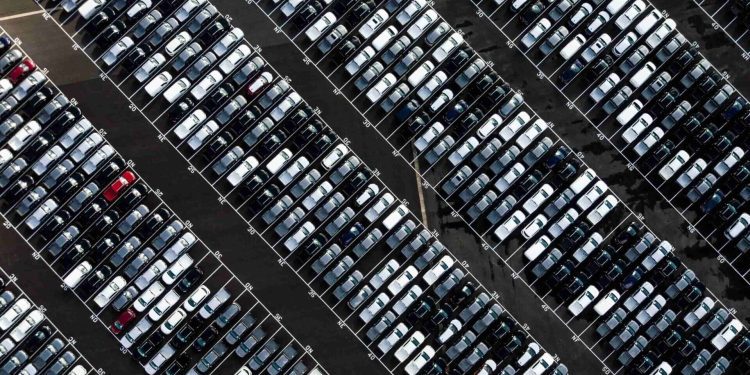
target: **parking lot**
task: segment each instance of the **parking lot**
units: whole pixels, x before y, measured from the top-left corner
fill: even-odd
[[[396,197],[406,197],[405,201],[410,203],[416,215],[413,219],[417,222],[422,219],[428,226],[438,228],[437,233],[446,246],[458,254],[459,259],[467,259],[478,279],[490,289],[500,292],[500,301],[512,312],[516,314],[520,311],[526,323],[535,330],[544,327],[552,326],[555,332],[560,333],[555,337],[537,337],[546,349],[561,356],[571,369],[575,369],[579,360],[582,365],[591,362],[585,357],[591,353],[580,355],[575,353],[580,346],[566,347],[565,343],[569,343],[571,334],[575,335],[574,341],[583,340],[587,348],[591,347],[594,353],[606,362],[616,359],[609,352],[597,347],[599,343],[591,330],[594,322],[574,320],[569,317],[551,322],[545,322],[544,317],[548,309],[556,314],[563,311],[560,303],[548,296],[549,291],[541,288],[524,274],[531,270],[525,267],[527,263],[523,257],[523,250],[532,242],[518,237],[500,241],[490,236],[493,228],[473,223],[476,219],[466,216],[471,208],[468,202],[453,201],[451,204],[444,201],[445,196],[438,196],[433,193],[431,186],[441,187],[448,179],[452,169],[451,164],[445,160],[432,166],[416,163],[420,155],[413,155],[410,145],[416,138],[408,133],[392,118],[393,114],[383,117],[381,112],[366,102],[363,95],[359,95],[354,87],[355,84],[343,75],[337,75],[338,67],[334,65],[327,66],[319,64],[324,58],[319,55],[313,55],[312,45],[305,45],[301,34],[299,48],[305,52],[309,51],[308,60],[302,61],[301,55],[283,40],[283,36],[274,34],[271,27],[264,28],[256,26],[252,28],[264,34],[247,35],[250,41],[258,40],[269,44],[261,46],[272,65],[278,66],[277,61],[291,65],[294,72],[286,72],[287,67],[280,72],[274,72],[276,76],[289,75],[293,87],[306,97],[303,93],[311,92],[316,97],[331,94],[332,87],[325,87],[326,82],[321,79],[306,79],[304,65],[314,63],[325,72],[334,71],[328,78],[335,82],[344,82],[333,93],[338,101],[344,103],[350,99],[355,107],[344,108],[333,105],[327,100],[319,100],[311,104],[319,106],[325,119],[331,123],[331,127],[339,134],[348,138],[352,147],[363,160],[367,160],[371,170],[377,169],[386,186],[394,188],[393,193]],[[138,123],[138,127],[132,127],[123,131],[123,126],[103,125],[112,138],[118,132],[125,134],[134,131],[146,135],[142,138],[147,142],[131,142],[125,146],[134,150],[153,149],[155,153],[163,146],[158,143],[172,143],[183,154],[193,168],[187,172],[185,163],[177,158],[172,158],[174,169],[182,169],[184,175],[188,176],[199,173],[215,190],[202,186],[192,190],[184,187],[177,181],[169,181],[163,186],[160,182],[168,179],[163,176],[159,179],[159,185],[167,194],[176,193],[177,197],[184,195],[184,200],[188,200],[198,192],[212,196],[219,196],[220,201],[214,203],[211,207],[232,206],[232,211],[221,207],[224,216],[215,214],[211,217],[223,218],[233,216],[235,208],[243,216],[242,220],[233,219],[238,225],[234,232],[225,228],[217,228],[216,224],[209,221],[208,227],[230,234],[240,230],[246,230],[249,224],[260,233],[265,243],[258,242],[258,247],[272,246],[277,247],[281,245],[279,236],[265,229],[265,224],[257,214],[245,212],[246,205],[244,197],[240,197],[237,191],[225,183],[220,181],[213,175],[211,166],[218,160],[217,156],[213,158],[213,163],[207,161],[205,157],[194,157],[185,143],[171,134],[173,125],[168,122],[168,104],[159,99],[152,99],[142,93],[142,85],[135,84],[132,79],[127,79],[128,74],[121,74],[102,67],[114,81],[115,85],[141,110],[148,121],[144,122],[143,119],[134,119],[133,123]],[[311,287],[333,311],[355,331],[360,329],[353,320],[349,321],[353,316],[348,314],[332,295],[333,289],[319,282],[316,275],[304,270],[309,264],[309,260],[290,257],[284,259],[305,283],[310,283]],[[622,204],[608,215],[608,221],[597,229],[606,240],[616,235],[618,229],[632,221],[639,221],[638,214],[627,210]],[[691,265],[690,267],[695,269],[699,276],[710,288],[718,294],[718,298],[724,300],[729,297],[734,307],[736,301],[742,302],[742,293],[731,289],[735,286],[728,287],[721,274],[710,274],[707,282],[702,270]],[[110,88],[100,88],[98,83],[86,85],[71,85],[70,90],[82,102],[85,97],[91,96],[91,92],[103,93],[101,101],[121,101],[120,107],[126,107],[122,98]],[[37,16],[35,22],[12,22],[21,31],[25,31],[33,41],[35,36],[47,27],[37,25],[46,23]],[[543,300],[546,306],[532,308],[521,302],[513,302],[513,296],[521,295],[525,298],[535,298],[532,293],[537,293]],[[79,46],[89,46],[83,50],[96,61],[103,51],[99,49],[93,48],[95,43],[89,44],[92,40],[80,39]],[[75,65],[69,68],[80,71],[83,76],[96,77],[98,73],[96,69],[87,69],[85,64],[91,64],[83,59],[78,59],[81,65]],[[255,9],[243,4],[229,4],[225,5],[221,2],[215,2],[221,10],[227,9],[231,15],[247,9]],[[550,148],[559,149],[563,144],[555,133],[561,128],[557,126],[543,134],[550,136]],[[378,259],[364,258],[358,265],[364,270],[375,270],[382,262]],[[701,268],[712,269],[716,266],[712,259],[703,258],[692,260],[692,264],[700,264]],[[368,137],[369,130],[364,130],[363,125],[375,129],[384,140],[378,139],[376,147]],[[397,164],[415,164],[415,170],[404,168],[389,168],[394,160],[392,153],[401,160]],[[254,24],[252,17],[234,20],[233,24],[251,30],[244,25]],[[158,170],[165,165],[144,165],[145,169],[158,176]],[[665,221],[653,230],[658,234],[663,233],[662,226],[666,228],[677,223]],[[540,184],[553,182],[553,174],[542,174]],[[362,120],[356,111],[351,110],[356,107],[369,120],[370,124],[360,125]],[[605,170],[596,166],[602,162],[586,159],[597,172]],[[578,168],[584,168],[581,160],[571,157],[570,161]],[[188,212],[209,211],[213,209],[187,207]],[[525,105],[519,111],[526,110],[535,119],[537,114],[529,107]],[[527,281],[531,288],[518,282],[518,289],[515,281],[518,276]],[[673,242],[679,251],[683,251],[684,240]],[[560,131],[564,140],[569,141],[564,135],[570,125],[566,123]],[[657,216],[647,213],[644,220],[649,224]],[[630,206],[633,202],[633,197],[628,194],[623,200]],[[283,56],[278,56],[270,51],[293,52]],[[75,24],[66,30],[70,34],[76,34]],[[483,253],[476,251],[480,246],[492,251]],[[461,12],[452,14],[452,18],[461,20]],[[273,255],[265,254],[270,263],[275,260]],[[163,138],[157,139],[154,135],[155,128]],[[570,325],[572,332],[567,332],[563,323]],[[65,51],[62,55],[75,55],[79,57],[76,53]],[[572,148],[591,152],[574,144]],[[497,70],[505,77],[506,73],[496,66]],[[560,66],[550,66],[552,73]],[[102,114],[110,111],[98,109],[98,113]],[[470,40],[473,45],[476,36],[472,35]],[[341,124],[342,120],[356,126]],[[138,139],[135,135],[130,134],[129,139]],[[612,181],[603,175],[604,179],[612,185]],[[542,117],[547,117],[544,110],[540,112]],[[556,124],[561,125],[562,121],[555,119]],[[566,356],[572,358],[572,362],[565,360]],[[386,366],[391,366],[396,364],[386,362]],[[24,41],[30,40],[25,36],[21,36]],[[484,34],[492,35],[492,30],[490,30]],[[149,157],[141,157],[145,161],[149,161]],[[142,164],[136,160],[139,170]],[[185,186],[195,186],[199,184],[193,183]],[[300,283],[295,278],[291,283]],[[456,24],[449,17],[449,23]],[[492,40],[489,36],[481,39]],[[645,210],[636,208],[637,211],[644,212]],[[436,8],[441,11],[440,3]],[[311,303],[305,302],[305,308]],[[69,27],[67,22],[62,27]],[[500,263],[497,257],[493,253],[499,255]],[[188,203],[179,206],[190,206]],[[621,185],[616,180],[614,184]],[[453,210],[458,214],[452,215]],[[420,184],[423,180],[427,184]],[[167,186],[174,186],[173,190]],[[464,10],[472,7],[463,7]],[[109,113],[118,113],[114,110]],[[288,35],[294,35],[291,31]],[[93,111],[95,117],[97,111]],[[475,268],[477,264],[481,268]],[[720,282],[713,279],[718,278]]]

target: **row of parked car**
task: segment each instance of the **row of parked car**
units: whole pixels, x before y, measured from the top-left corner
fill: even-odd
[[[197,75],[180,94],[172,95],[169,87],[149,91],[166,99],[169,122],[173,125],[168,134],[181,148],[189,150],[191,160],[203,163],[202,171],[248,219],[261,224],[263,235],[296,260],[334,305],[345,302],[351,314],[357,313],[371,348],[380,355],[391,354],[407,373],[442,373],[452,366],[458,374],[476,368],[488,373],[502,365],[510,372],[525,367],[530,375],[555,366],[553,357],[542,350],[488,294],[468,279],[466,273],[425,228],[419,227],[414,217],[373,175],[351,151],[316,115],[294,90],[261,57],[250,50],[239,29],[229,27],[208,42],[197,28],[194,40],[205,42],[200,48],[186,44],[174,49],[173,57],[152,68],[152,58],[162,53],[162,46],[156,47],[141,66],[135,68],[134,79],[145,83],[149,77],[171,76],[179,82],[186,66],[180,56],[188,55],[200,62],[227,36],[241,36],[222,49],[248,51],[230,66],[213,58],[204,69],[205,74],[214,76],[211,86],[200,86],[201,76]],[[208,25],[222,21],[211,4],[203,4],[182,20],[189,30],[198,17],[207,17],[203,23]],[[114,60],[111,69],[128,62],[128,54],[122,60]],[[133,45],[134,52],[143,47],[144,41]],[[558,373],[567,373],[565,366],[557,366]],[[164,39],[164,52],[173,44]],[[382,251],[390,256],[384,259],[376,258]]]
[[[233,351],[255,371],[303,374],[320,372],[301,359],[305,351],[297,344],[279,340],[260,323],[268,310],[260,317],[239,302],[245,290],[235,291],[227,284],[216,287],[208,283],[208,270],[202,269],[202,260],[191,250],[198,241],[183,222],[176,218],[84,116],[72,100],[58,92],[39,70],[31,70],[21,74],[10,90],[2,95],[2,103],[15,102],[0,119],[2,128],[7,130],[2,141],[2,150],[12,152],[11,159],[3,162],[1,198],[5,214],[29,240],[40,248],[40,252],[62,277],[64,286],[103,314],[110,307],[116,315],[110,329],[144,366],[147,373],[209,373]],[[10,82],[11,72],[32,61],[22,56],[14,69],[2,69],[3,82]],[[9,45],[4,48],[2,58],[19,54],[20,50]],[[189,351],[198,352],[201,358],[194,366]]]
[[[526,259],[534,264],[527,266],[531,278],[545,278],[552,267],[559,280],[548,279],[572,315],[580,315],[589,305],[605,312],[628,301],[631,310],[642,305],[645,310],[653,301],[642,298],[634,290],[620,291],[613,287],[619,279],[639,268],[644,275],[661,264],[673,252],[670,243],[647,243],[626,254],[619,255],[600,248],[603,237],[593,230],[620,203],[593,171],[587,168],[564,147],[552,147],[556,143],[544,136],[548,124],[523,111],[523,97],[514,93],[483,61],[461,58],[474,52],[464,45],[461,35],[442,28],[433,10],[417,1],[404,3],[405,12],[388,1],[382,9],[374,7],[356,14],[341,13],[335,4],[317,11],[321,15],[303,32],[312,42],[319,36],[323,54],[339,46],[350,59],[341,59],[341,53],[332,55],[342,67],[350,67],[348,82],[362,82],[361,78],[370,76],[366,83],[355,88],[363,93],[378,86],[378,76],[389,85],[376,90],[383,93],[416,91],[412,101],[383,108],[399,125],[413,129],[413,145],[419,157],[434,143],[443,150],[444,159],[427,160],[429,166],[439,162],[452,172],[439,177],[442,193],[472,225],[487,221],[496,240],[501,243],[516,233],[523,237]],[[392,41],[392,50],[403,51],[403,46],[414,48],[433,47],[409,59],[417,83],[410,82],[409,67],[394,63],[392,74],[400,78],[390,79],[387,66],[394,62],[387,44]],[[648,374],[657,367],[644,353],[618,354],[620,364]],[[423,30],[425,19],[439,25],[421,41],[412,41],[411,30]],[[455,150],[438,142],[440,137],[454,137],[460,138]],[[527,4],[542,13],[543,5],[517,1],[510,5],[519,11]],[[453,58],[469,66],[463,70],[450,65]],[[680,272],[670,275],[669,284],[679,285]],[[558,2],[560,19],[569,8]],[[441,88],[459,94],[437,95]],[[427,80],[428,91],[420,89],[421,80]],[[360,106],[368,112],[372,104],[366,102]],[[377,35],[370,31],[374,27],[385,31]],[[693,294],[687,306],[697,303]],[[410,30],[410,18],[418,26]],[[399,37],[399,29],[407,31]],[[365,52],[370,46],[374,52]]]
[[[700,216],[710,216],[713,220],[700,220],[711,223],[708,233],[721,228],[728,239],[744,253],[750,248],[750,233],[746,233],[748,218],[746,202],[750,197],[747,179],[750,174],[750,166],[744,158],[748,140],[746,129],[750,124],[750,105],[675,27],[675,22],[642,0],[611,0],[597,2],[588,15],[569,31],[571,21],[585,4],[575,7],[571,1],[556,2],[540,12],[524,38],[529,49],[554,44],[549,53],[558,52],[565,62],[558,77],[565,87],[578,76],[583,74],[588,98],[607,114],[607,121],[614,120],[621,148],[629,154],[645,175],[652,175],[656,186],[667,191],[666,196],[679,195]],[[562,7],[568,9],[568,17],[558,11]]]
[[[6,283],[6,279],[0,278],[0,372],[4,374],[12,374],[16,373],[30,375],[38,374],[55,375],[86,375],[90,370],[88,363],[80,357],[78,352],[70,347],[68,339],[60,334],[47,319],[43,310],[38,307],[13,283]]]

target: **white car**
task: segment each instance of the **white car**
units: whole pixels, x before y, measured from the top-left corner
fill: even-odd
[[[291,159],[293,155],[291,151],[287,147],[279,152],[267,163],[265,167],[271,174],[275,174],[279,172],[287,163]]]
[[[564,213],[560,219],[551,226],[548,230],[549,234],[555,238],[561,235],[563,231],[577,219],[579,214],[578,211],[573,208],[570,208]]]
[[[369,100],[373,104],[380,100],[387,90],[388,91],[397,81],[396,75],[389,73],[382,78],[368,91],[366,95]]]
[[[545,184],[537,190],[532,196],[525,201],[522,207],[526,213],[530,215],[540,207],[554,192],[553,187],[549,184]]]
[[[685,165],[690,158],[690,155],[684,150],[679,150],[672,158],[669,162],[660,169],[659,172],[660,177],[666,181],[672,178],[677,171]]]
[[[425,149],[436,139],[440,136],[445,129],[444,125],[440,122],[436,122],[427,129],[414,141],[414,145],[417,150],[421,152]]]
[[[292,91],[272,110],[271,114],[271,118],[277,122],[284,118],[289,111],[297,106],[302,100],[301,96],[296,92]]]
[[[599,295],[599,290],[593,285],[586,288],[582,294],[577,297],[568,307],[569,312],[574,316],[577,316],[585,310]]]
[[[610,194],[593,210],[587,214],[587,220],[593,225],[597,224],[615,207],[619,204],[619,200],[615,196]]]
[[[384,9],[379,9],[360,27],[358,31],[361,36],[366,40],[370,39],[371,36],[381,27],[385,24],[389,17],[388,12]]]
[[[201,285],[189,296],[183,304],[183,309],[189,312],[194,311],[197,307],[201,305],[210,294],[210,290],[206,285]]]
[[[305,35],[306,35],[309,41],[313,42],[320,38],[320,36],[328,30],[332,25],[336,23],[337,17],[331,12],[327,12],[321,17],[311,26],[305,31]]]
[[[177,54],[180,50],[192,40],[192,36],[186,31],[182,31],[170,40],[165,46],[165,53],[169,56],[173,56]]]
[[[500,130],[500,135],[503,140],[507,142],[521,129],[530,121],[531,117],[526,111],[521,111],[518,115],[514,117],[511,121]]]
[[[744,157],[744,150],[739,147],[735,147],[726,157],[714,166],[714,170],[719,176],[723,176],[727,172],[740,160]]]
[[[455,262],[454,258],[447,255],[442,258],[429,270],[424,274],[423,278],[428,285],[430,285],[437,281],[440,277],[452,267]]]
[[[532,27],[532,29],[527,32],[521,40],[521,44],[527,49],[533,46],[547,31],[551,26],[551,22],[547,18],[543,18]]]
[[[92,269],[92,265],[87,261],[83,261],[77,266],[67,274],[63,281],[66,286],[71,289],[75,288],[81,281]]]
[[[542,212],[535,217],[535,218],[530,221],[522,231],[522,236],[527,240],[531,238],[543,228],[547,224],[548,220],[546,216]]]
[[[425,79],[428,77],[435,68],[435,64],[430,61],[426,61],[420,65],[407,77],[407,81],[411,86],[416,87]]]
[[[10,333],[10,337],[17,343],[20,343],[27,335],[31,330],[41,323],[44,319],[44,315],[39,309],[34,309],[21,320]]]
[[[587,192],[578,199],[576,203],[579,208],[583,211],[587,210],[590,206],[600,198],[608,189],[606,183],[600,180],[595,183]]]
[[[316,230],[315,225],[308,221],[307,221],[291,236],[284,242],[284,246],[288,249],[290,253],[296,250],[301,244],[303,242]]]
[[[632,119],[642,111],[643,105],[641,101],[637,99],[635,99],[619,113],[616,117],[616,121],[622,126],[629,124]]]
[[[338,144],[335,148],[324,157],[321,163],[326,169],[330,169],[335,165],[346,155],[350,152],[349,148],[343,144]]]
[[[416,278],[419,272],[414,266],[410,265],[395,279],[389,283],[387,289],[395,296],[400,292]]]
[[[695,162],[680,175],[677,179],[677,183],[683,188],[687,187],[694,179],[705,171],[707,167],[707,163],[701,158],[698,158]]]
[[[182,77],[170,86],[164,92],[163,96],[169,103],[173,103],[183,95],[190,89],[191,84],[189,79]]]
[[[135,44],[131,37],[127,36],[118,41],[105,52],[102,58],[102,60],[107,67],[114,65],[126,52],[132,48]]]
[[[135,301],[133,305],[134,309],[138,312],[142,312],[159,296],[164,292],[165,288],[161,282],[156,281],[151,284],[148,287]]]
[[[41,131],[41,127],[37,121],[31,120],[14,134],[8,141],[8,146],[14,151],[19,151],[34,137]]]
[[[395,358],[400,362],[403,362],[410,357],[413,352],[424,342],[425,338],[424,334],[419,331],[415,331],[396,351],[394,354]]]
[[[376,290],[380,288],[398,269],[400,265],[396,260],[390,259],[380,270],[371,277],[369,281],[369,285]]]
[[[384,30],[373,39],[372,38],[371,46],[378,52],[384,49],[398,33],[398,31],[395,26],[390,26]]]
[[[24,314],[31,308],[31,303],[25,298],[19,298],[11,307],[6,310],[0,318],[0,330],[4,331],[8,329]]]
[[[551,354],[547,353],[543,353],[541,357],[534,362],[535,363],[522,374],[525,375],[539,375],[543,374],[550,368],[555,364],[554,358]]]
[[[188,141],[188,145],[193,151],[197,151],[211,135],[215,134],[219,127],[215,120],[210,120],[202,126],[192,135]]]
[[[192,133],[193,129],[202,124],[206,120],[207,116],[205,112],[200,108],[192,113],[175,127],[173,131],[176,136],[180,139],[185,139],[188,135]]]
[[[524,251],[524,255],[530,262],[536,259],[548,248],[552,241],[546,235],[542,235],[534,244]]]
[[[193,264],[194,260],[187,254],[184,254],[172,264],[162,276],[162,280],[166,285],[170,285],[174,283],[179,276],[189,267]]]
[[[516,140],[516,144],[523,149],[527,147],[543,132],[548,128],[547,122],[541,119],[537,119],[534,123],[521,134]]]
[[[174,290],[170,290],[149,310],[148,316],[152,321],[157,322],[163,318],[166,313],[176,306],[181,296]]]
[[[82,3],[78,9],[78,13],[83,19],[87,20],[89,19],[107,4],[108,0],[88,0]]]
[[[117,276],[96,296],[94,300],[95,304],[101,308],[108,304],[111,300],[127,283],[125,279],[121,276]]]
[[[718,350],[722,350],[728,344],[733,340],[734,340],[739,333],[744,330],[744,326],[739,320],[735,318],[730,321],[711,341],[712,345]]]
[[[649,113],[644,113],[635,121],[622,133],[621,137],[629,144],[636,140],[641,133],[649,127],[650,127],[653,122],[653,118]]]
[[[164,322],[160,327],[161,332],[166,335],[168,335],[186,318],[187,314],[182,308],[179,308],[173,312]]]
[[[576,54],[579,49],[586,43],[586,39],[582,34],[578,34],[573,38],[563,47],[561,49],[559,53],[561,57],[565,60],[569,60],[572,56]]]
[[[493,114],[483,125],[478,128],[476,132],[478,137],[481,139],[484,139],[490,136],[502,123],[502,118],[497,114]]]
[[[144,88],[146,92],[150,97],[154,97],[164,90],[167,86],[172,81],[173,77],[168,71],[164,71],[149,81]],[[183,79],[187,80],[186,78]]]
[[[142,83],[145,81],[166,62],[165,56],[161,53],[157,53],[147,59],[136,71],[134,75],[137,81]],[[152,97],[156,94],[149,93]],[[167,71],[163,73],[169,74]]]
[[[600,83],[590,92],[589,96],[593,101],[597,103],[601,101],[621,80],[620,76],[615,73],[611,73]]]
[[[351,75],[355,75],[376,53],[373,47],[367,46],[347,62],[345,66],[345,70]]]
[[[402,339],[407,335],[408,329],[404,323],[399,323],[391,332],[390,334],[381,340],[378,344],[378,349],[384,354],[388,352]]]
[[[235,68],[252,54],[252,52],[249,46],[244,43],[233,50],[219,65],[219,69],[225,74],[230,74]]]
[[[652,130],[637,143],[634,147],[634,151],[640,156],[645,155],[653,145],[657,143],[665,134],[664,130],[660,127],[656,127]]]
[[[220,83],[224,76],[217,70],[213,70],[200,81],[190,90],[190,94],[198,101],[202,100],[214,87]]]
[[[635,19],[639,17],[641,13],[645,10],[647,6],[642,0],[637,0],[617,18],[615,23],[621,31],[622,30],[626,29]]]
[[[594,305],[594,311],[600,316],[604,315],[620,300],[621,294],[616,290],[612,290],[603,296],[601,300]]]
[[[226,179],[231,185],[235,187],[259,166],[259,161],[255,157],[251,155],[246,158],[228,175]]]
[[[369,322],[389,303],[390,299],[386,293],[380,293],[368,306],[360,312],[359,317],[365,324]]]
[[[401,12],[399,12],[395,19],[402,25],[406,25],[412,18],[427,6],[427,0],[413,0],[408,3]],[[393,5],[400,3],[401,1],[388,2],[390,3],[386,7],[388,8],[391,4],[395,4]]]
[[[725,232],[725,236],[729,239],[733,239],[737,237],[744,232],[746,228],[750,225],[750,214],[746,213],[742,213],[739,218],[736,219],[732,225],[727,228]]]
[[[414,40],[418,38],[434,23],[440,18],[437,13],[437,12],[432,9],[428,9],[415,21],[412,24],[407,30],[407,34]]]
[[[497,238],[502,242],[526,219],[526,215],[521,211],[517,209],[502,225],[495,229],[494,233]]]
[[[429,361],[433,358],[435,354],[435,350],[430,346],[428,345],[423,348],[421,352],[416,356],[406,365],[405,370],[407,374],[412,375],[416,375],[425,365]]]
[[[464,39],[462,35],[454,31],[443,43],[441,43],[437,49],[433,51],[432,56],[438,63],[442,62],[456,50],[464,41]]]

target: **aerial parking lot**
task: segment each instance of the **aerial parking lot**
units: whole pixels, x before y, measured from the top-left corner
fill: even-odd
[[[46,332],[31,309],[0,308],[0,322],[29,314],[11,336],[0,360],[1,373],[296,374],[671,374],[742,374],[750,371],[750,233],[748,145],[747,5],[741,1],[554,0],[379,1],[215,0],[42,0],[5,4],[0,10],[0,203],[6,289],[36,302],[54,329]],[[50,344],[58,357],[41,362],[29,353]],[[42,343],[19,337],[38,328]],[[56,350],[56,335],[70,350]]]

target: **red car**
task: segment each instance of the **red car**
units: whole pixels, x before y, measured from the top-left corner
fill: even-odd
[[[8,78],[14,85],[19,83],[22,80],[29,74],[35,70],[36,70],[36,66],[34,62],[30,58],[26,58],[8,74]]]
[[[119,195],[121,191],[125,189],[138,178],[130,171],[124,171],[122,175],[109,186],[104,190],[102,194],[107,201],[110,202],[114,201]]]
[[[114,321],[110,327],[111,332],[118,335],[124,331],[128,326],[136,317],[136,313],[132,309],[128,309],[119,315],[117,319]]]

